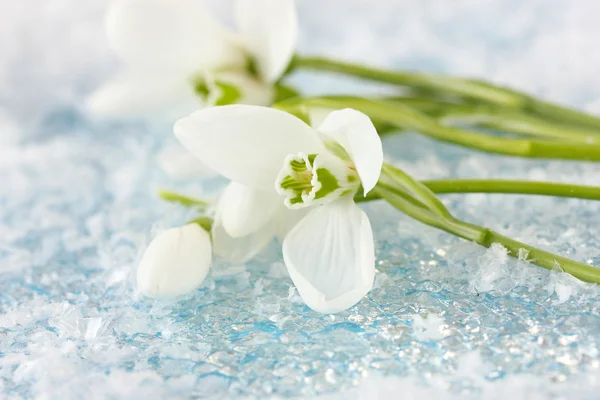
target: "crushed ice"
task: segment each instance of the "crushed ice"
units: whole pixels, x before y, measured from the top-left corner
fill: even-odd
[[[211,198],[224,183],[208,175],[197,179],[171,179],[159,166],[161,144],[172,145],[168,124],[107,124],[91,121],[79,113],[81,98],[115,67],[101,33],[101,14],[107,2],[63,0],[43,3],[27,0],[0,3],[0,88],[0,352],[0,393],[24,398],[116,398],[259,397],[387,398],[397,394],[422,398],[500,399],[597,398],[599,382],[600,293],[595,285],[582,284],[559,271],[546,271],[529,264],[525,253],[515,261],[499,245],[486,250],[399,216],[389,206],[367,205],[377,236],[377,271],[375,289],[359,305],[339,315],[319,316],[305,307],[290,282],[276,246],[248,265],[216,265],[204,285],[192,294],[168,303],[140,298],[133,286],[134,267],[153,232],[188,220],[190,212],[161,202],[154,195],[160,186]],[[494,1],[427,2],[383,1],[364,9],[363,1],[332,1],[327,3],[305,0],[300,5],[304,25],[301,49],[376,63],[481,76],[597,111],[600,94],[593,86],[599,65],[597,3],[556,0],[550,8],[546,2]],[[444,201],[458,216],[591,264],[600,265],[600,206],[593,202],[535,197],[470,195],[444,197]],[[600,176],[599,164],[517,160],[472,153],[405,134],[387,141],[396,162],[421,178],[497,176],[598,184]],[[317,82],[324,91],[363,90],[359,85],[300,76],[298,82]],[[199,172],[189,159],[176,167],[167,153],[166,169]]]

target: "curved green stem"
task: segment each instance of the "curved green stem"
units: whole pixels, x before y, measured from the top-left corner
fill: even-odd
[[[576,142],[524,139],[517,139],[494,136],[442,125],[432,118],[411,108],[397,104],[393,105],[385,102],[365,99],[348,97],[341,100],[326,98],[296,99],[294,103],[282,103],[278,105],[279,108],[288,109],[296,107],[308,107],[343,108],[348,107],[356,109],[364,113],[374,120],[393,124],[404,129],[411,129],[431,137],[435,139],[486,152],[530,158],[548,158],[570,160],[577,160],[600,161],[600,144],[591,144]]]
[[[339,73],[364,79],[428,91],[438,92],[471,98],[508,107],[522,107],[524,101],[523,96],[512,92],[507,89],[495,87],[479,81],[462,79],[449,76],[402,71],[392,71],[356,64],[319,57],[307,57],[296,55],[292,61],[292,67],[298,68]]]
[[[480,245],[489,248],[495,243],[502,245],[508,250],[511,257],[522,259],[525,255],[527,260],[541,267],[551,270],[558,267],[577,278],[589,282],[600,283],[600,268],[595,267],[574,261],[509,238],[490,229],[461,221],[453,217],[441,218],[429,210],[418,207],[384,187],[377,185],[374,190],[380,197],[402,212],[414,219]]]
[[[550,122],[535,116],[526,114],[518,110],[510,110],[502,108],[469,104],[464,103],[460,104],[430,99],[406,97],[395,97],[381,100],[389,104],[396,104],[416,109],[433,117],[445,125],[465,125],[528,136],[536,136],[591,144],[600,141],[600,130],[596,130],[570,126],[554,122]]]
[[[377,185],[380,187],[392,192],[397,196],[412,204],[414,206],[420,208],[424,210],[428,210],[428,206],[417,199],[410,195],[407,191],[400,187],[384,183],[383,181],[379,181]],[[372,190],[366,197],[362,196],[356,195],[354,199],[356,203],[364,202],[381,199],[377,193]]]
[[[444,218],[450,218],[451,216],[449,212],[440,200],[435,196],[431,190],[420,182],[411,177],[403,171],[390,165],[384,163],[382,169],[382,175],[391,177],[396,180],[400,181],[411,191],[418,196],[419,200],[423,203],[433,212]]]
[[[560,120],[567,121],[592,128],[600,129],[600,119],[580,111],[547,102],[518,91],[498,86],[478,80],[458,78],[449,76],[408,72],[390,71],[346,62],[330,60],[322,57],[309,57],[295,56],[292,62],[292,67],[323,71],[334,72],[369,80],[388,83],[395,85],[446,95],[451,95],[459,97],[497,105],[508,108],[519,109],[538,114],[553,120]]]

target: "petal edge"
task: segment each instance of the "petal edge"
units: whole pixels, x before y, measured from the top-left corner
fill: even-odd
[[[315,311],[323,313],[334,313],[342,311],[356,304],[369,292],[373,285],[375,268],[374,263],[374,247],[371,227],[367,215],[348,198],[320,207],[312,211],[293,228],[286,237],[283,244],[283,255],[289,274],[306,304]]]
[[[293,115],[272,108],[239,104],[208,108],[197,111],[175,123],[174,132],[179,141],[193,154],[208,166],[220,174],[237,183],[257,189],[274,191],[274,183],[287,155],[295,152],[318,153],[323,147],[314,130]]]
[[[365,196],[376,185],[380,175],[383,162],[383,150],[381,140],[373,124],[368,116],[356,110],[348,108],[331,112],[317,129],[321,133],[338,142],[348,153],[352,159],[355,165],[363,186]]]
[[[294,0],[237,0],[235,4],[235,16],[247,49],[254,57],[258,71],[264,81],[270,83],[276,82],[284,73],[292,58],[295,50],[298,33],[298,24]]]

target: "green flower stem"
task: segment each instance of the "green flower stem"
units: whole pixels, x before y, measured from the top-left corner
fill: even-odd
[[[582,112],[544,101],[514,90],[493,85],[482,81],[439,75],[408,72],[391,71],[355,64],[318,57],[309,57],[295,56],[292,62],[292,68],[299,68],[339,73],[364,79],[386,83],[443,95],[451,95],[486,103],[493,104],[508,108],[518,109],[533,113],[555,120],[567,121],[592,128],[600,129],[600,119]]]
[[[186,207],[193,207],[202,210],[206,209],[210,204],[209,202],[202,200],[190,197],[173,192],[161,189],[157,192],[160,198],[166,201],[177,203]]]
[[[450,213],[440,200],[436,197],[430,189],[421,183],[415,180],[403,171],[384,163],[382,169],[382,176],[391,176],[396,180],[401,181],[412,193],[416,194],[420,201],[423,203],[433,212],[444,218],[451,218]]]
[[[454,235],[489,248],[495,243],[502,245],[508,250],[510,256],[519,259],[525,259],[541,267],[551,270],[558,267],[577,278],[587,282],[600,283],[600,269],[559,256],[504,236],[490,229],[461,221],[448,214],[448,217],[443,217],[422,206],[417,205],[384,186],[378,184],[374,189],[375,193],[396,208],[411,217],[423,223],[445,231]],[[397,180],[399,186],[405,185],[405,181]],[[386,177],[394,179],[388,172]]]
[[[320,107],[337,109],[348,107],[356,109],[366,114],[375,121],[393,124],[404,129],[409,129],[419,132],[435,139],[486,152],[530,158],[542,158],[574,160],[600,161],[600,144],[591,144],[575,142],[526,139],[518,139],[494,136],[442,125],[432,118],[411,108],[398,104],[393,105],[383,102],[360,98],[346,98],[342,100],[327,98],[312,98],[310,99],[295,99],[293,103],[281,103],[277,106],[287,110],[296,107]]]
[[[380,180],[377,185],[379,187],[387,190],[393,193],[397,196],[412,204],[413,206],[429,211],[427,205],[426,205],[414,197],[405,190],[392,184],[387,184]],[[354,199],[357,203],[370,201],[375,200],[380,200],[381,198],[375,191],[371,191],[367,196],[361,196],[357,195]]]
[[[517,180],[475,179],[445,179],[441,180],[425,180],[420,182],[435,194],[484,193],[513,194],[551,196],[557,197],[572,198],[591,200],[600,200],[600,187],[559,183],[532,181]],[[375,193],[371,192],[365,197],[361,196],[356,196],[354,201],[363,202],[377,200],[381,198]],[[388,186],[388,190],[393,190],[393,187]]]
[[[509,110],[492,106],[485,106],[469,104],[445,103],[433,99],[413,98],[409,97],[403,98],[397,97],[390,99],[382,99],[389,104],[397,104],[416,109],[433,117],[445,125],[465,125],[528,136],[536,136],[585,143],[600,142],[600,130],[589,129],[576,126],[571,126],[545,120],[538,117],[526,114],[517,110]]]
[[[490,112],[477,112],[472,114],[448,113],[444,115],[440,118],[441,122],[447,124],[468,124],[500,131],[532,136],[537,136],[569,141],[575,141],[590,144],[600,142],[600,131],[596,132],[588,132],[582,129],[565,127],[554,123],[549,123],[532,117],[510,113],[495,111]]]
[[[510,194],[539,195],[592,200],[600,200],[600,187],[570,184],[534,181],[512,180],[455,179],[457,180],[430,180],[421,182],[433,192],[438,194],[451,193],[497,193]]]
[[[498,88],[481,82],[440,75],[426,74],[411,72],[390,71],[376,68],[319,57],[304,57],[296,55],[292,61],[293,67],[298,68],[339,73],[364,79],[392,84],[425,91],[460,96],[513,108],[523,107],[523,96],[503,88]]]
[[[409,201],[405,198],[397,195],[396,193],[383,186],[378,184],[373,190],[378,197],[386,201],[396,208],[412,218],[418,221],[445,231],[460,237],[471,241],[475,241],[479,234],[478,227],[471,226],[467,224],[462,225],[459,221],[453,219],[442,218],[425,207],[420,207],[413,201]]]
[[[486,104],[460,103],[434,98],[407,96],[391,96],[393,97],[372,98],[376,102],[382,102],[387,104],[408,107],[436,119],[441,123],[447,125],[469,126],[529,136],[535,136],[586,143],[592,143],[600,141],[600,130],[585,128],[554,122],[549,122],[545,119],[513,109],[508,109]],[[352,101],[357,98],[353,96],[335,95],[337,96],[325,96],[320,98],[335,101]]]

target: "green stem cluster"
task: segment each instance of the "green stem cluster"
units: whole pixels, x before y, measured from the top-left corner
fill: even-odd
[[[488,228],[479,226],[459,220],[453,216],[435,195],[432,190],[422,183],[415,180],[402,171],[389,165],[385,165],[382,171],[382,178],[374,190],[377,196],[385,200],[396,208],[414,219],[485,247],[489,247],[496,243],[504,246],[512,257],[533,263],[539,266],[550,270],[559,268],[577,278],[587,282],[600,283],[600,269],[595,267],[571,260],[515,240],[500,234]]]
[[[574,125],[596,129],[600,129],[600,118],[589,115],[583,112],[541,100],[524,93],[511,89],[494,85],[483,81],[440,75],[401,71],[392,71],[318,57],[308,57],[296,56],[292,62],[292,68],[333,72],[368,80],[387,83],[408,89],[417,93],[432,94],[438,96],[449,96],[461,100],[494,105],[509,109],[520,110],[533,115],[538,115],[553,121],[566,121]]]
[[[275,106],[287,110],[311,107],[336,109],[348,107],[361,111],[375,121],[390,124],[402,129],[413,130],[438,140],[482,151],[499,154],[531,158],[546,158],[570,160],[600,161],[600,144],[592,143],[583,141],[541,140],[529,138],[515,138],[490,135],[445,125],[434,118],[413,108],[397,103],[393,103],[383,100],[374,100],[348,96],[342,97],[328,97],[301,99],[294,99]]]
[[[569,125],[564,123],[552,121],[524,113],[520,111],[486,105],[466,104],[423,98],[400,96],[380,99],[389,104],[396,104],[415,109],[436,119],[443,124],[453,126],[462,126],[508,133],[525,136],[530,136],[556,140],[572,141],[590,144],[600,141],[600,131],[583,127]]]

